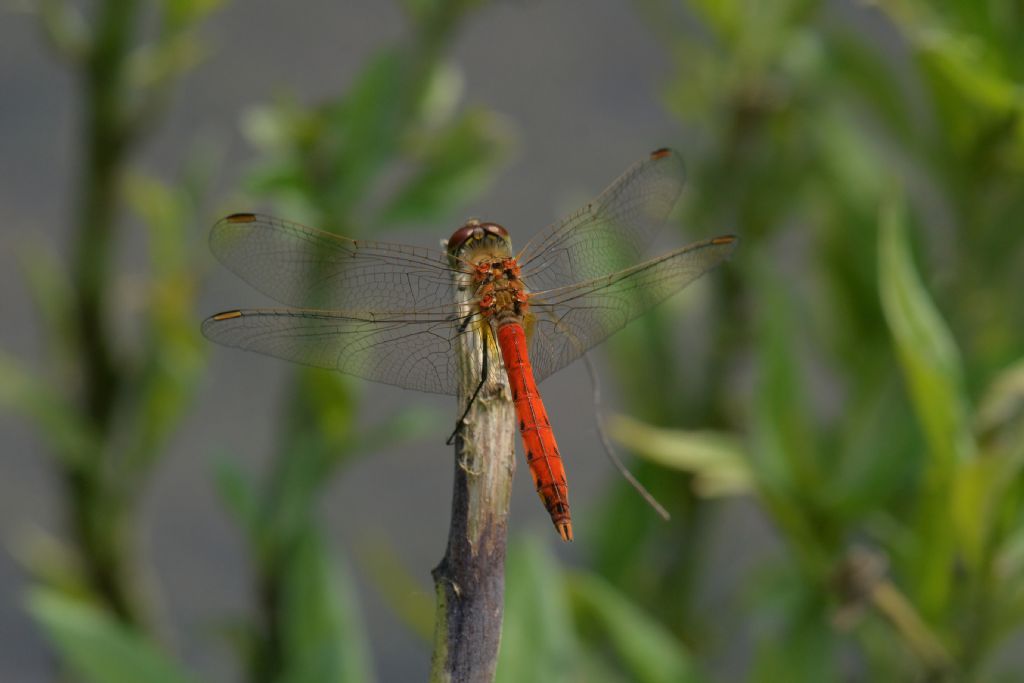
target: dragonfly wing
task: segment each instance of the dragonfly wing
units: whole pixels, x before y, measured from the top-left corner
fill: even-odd
[[[678,200],[685,182],[685,168],[680,156],[672,150],[662,149],[651,153],[649,157],[635,164],[609,186],[592,202],[561,222],[551,226],[532,239],[524,248],[519,258],[524,281],[534,290],[554,289],[593,279],[631,267],[641,260]]]
[[[536,379],[540,381],[579,358],[588,350],[605,339],[642,313],[680,290],[731,255],[736,245],[736,237],[723,236],[690,245],[625,270],[571,286],[533,294],[530,299],[529,352]]]
[[[218,260],[258,290],[284,304],[307,308],[355,311],[425,311],[450,304],[454,299],[451,268],[444,253],[411,246],[346,238],[273,217],[255,214],[233,214],[215,224],[209,238],[211,250]]]
[[[455,394],[457,386],[456,336],[463,333],[453,308],[452,315],[391,318],[360,317],[333,311],[286,309],[256,309],[231,311],[210,317],[202,325],[203,334],[212,341],[307,365],[335,370],[374,381],[432,393]]]

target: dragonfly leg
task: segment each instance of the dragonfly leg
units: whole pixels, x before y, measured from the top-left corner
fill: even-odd
[[[465,426],[468,414],[475,402],[487,380],[488,376],[488,356],[486,343],[483,348],[483,352],[481,366],[481,378],[466,407],[464,412],[457,422],[455,428],[446,441],[446,445],[453,445],[457,436],[461,433]]]

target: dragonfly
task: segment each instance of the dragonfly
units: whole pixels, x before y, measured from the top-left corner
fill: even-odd
[[[565,469],[537,384],[576,360],[633,319],[674,294],[729,257],[738,243],[734,235],[717,236],[648,259],[646,253],[676,204],[685,183],[685,167],[678,153],[663,147],[634,164],[590,203],[535,235],[518,254],[513,252],[508,230],[496,223],[472,218],[451,235],[444,251],[372,240],[350,239],[277,218],[251,213],[234,213],[214,224],[209,243],[216,259],[248,283],[288,308],[233,309],[213,315],[202,323],[203,334],[214,342],[409,389],[457,396],[459,392],[459,349],[480,348],[482,376],[462,419],[485,382],[488,367],[499,367],[506,376],[534,487],[563,541],[574,539]],[[462,335],[479,335],[473,347],[462,346]]]

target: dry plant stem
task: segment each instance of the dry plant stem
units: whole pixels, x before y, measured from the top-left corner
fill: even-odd
[[[455,444],[455,471],[451,521],[446,555],[433,572],[437,601],[435,637],[431,682],[491,682],[494,677],[501,635],[508,512],[515,464],[514,456],[515,416],[508,386],[492,341],[489,345],[488,381],[469,413]],[[460,394],[461,406],[471,396],[480,376],[480,335],[463,335],[464,339],[462,383]]]

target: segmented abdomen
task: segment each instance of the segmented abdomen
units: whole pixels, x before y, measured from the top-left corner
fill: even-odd
[[[510,322],[499,327],[497,335],[512,393],[514,404],[528,464],[536,489],[558,532],[565,541],[572,541],[572,529],[568,498],[568,491],[564,468],[545,408],[539,394],[528,355],[524,331],[519,322]]]

